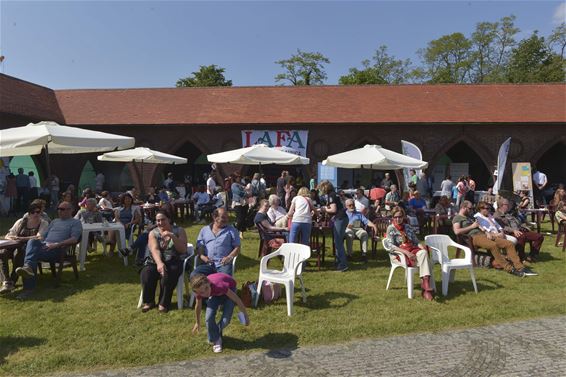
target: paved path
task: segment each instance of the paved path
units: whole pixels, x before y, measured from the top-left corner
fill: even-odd
[[[420,334],[359,341],[327,346],[303,347],[293,350],[284,349],[233,356],[219,356],[206,359],[140,368],[101,372],[82,376],[103,376],[107,377],[130,376],[265,376],[273,377],[280,376],[443,376],[451,377],[518,376],[566,376],[566,316],[516,322],[471,329],[431,334]],[[414,355],[407,359],[407,354]]]

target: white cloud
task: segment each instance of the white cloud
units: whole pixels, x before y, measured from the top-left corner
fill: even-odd
[[[566,22],[566,3],[562,2],[555,10],[553,16],[553,23],[557,25],[561,24],[565,22]]]

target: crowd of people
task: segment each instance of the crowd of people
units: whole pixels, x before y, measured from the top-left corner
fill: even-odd
[[[207,301],[205,319],[209,340],[215,352],[222,352],[222,331],[230,322],[235,305],[240,308],[243,324],[249,324],[249,318],[242,302],[236,294],[233,262],[239,254],[244,233],[253,226],[268,234],[277,234],[283,241],[310,245],[313,226],[324,220],[331,231],[336,251],[335,269],[346,273],[352,260],[354,239],[360,240],[361,260],[367,263],[368,241],[374,237],[383,237],[388,250],[395,253],[395,258],[405,258],[406,263],[419,269],[422,295],[425,300],[433,300],[431,277],[432,261],[426,248],[419,239],[432,215],[437,223],[437,232],[448,234],[473,248],[487,250],[490,257],[475,262],[521,277],[537,275],[531,267],[538,262],[544,236],[532,229],[523,210],[530,206],[529,197],[522,191],[515,200],[501,196],[496,199],[489,194],[476,201],[476,184],[471,177],[461,177],[454,183],[449,175],[440,185],[440,196],[435,196],[430,180],[424,173],[419,176],[411,170],[409,186],[402,194],[390,174],[386,173],[381,181],[367,189],[358,186],[355,190],[336,189],[330,181],[317,182],[313,175],[306,187],[284,169],[271,189],[262,174],[256,173],[251,178],[235,173],[221,182],[214,170],[208,175],[206,184],[186,190],[184,198],[193,206],[193,222],[203,224],[196,240],[196,250],[199,263],[190,275],[191,286],[196,296],[196,322],[192,332],[200,331],[202,302]],[[80,197],[76,198],[73,186],[53,198],[58,218],[51,220],[47,213],[47,201],[43,199],[30,200],[26,211],[12,226],[5,238],[21,242],[12,254],[0,252],[0,294],[14,291],[19,276],[23,278],[22,298],[29,296],[35,288],[38,262],[57,262],[67,248],[79,242],[83,224],[107,221],[121,223],[124,227],[127,240],[137,226],[139,236],[126,248],[117,250],[124,256],[135,250],[142,287],[142,313],[155,308],[165,314],[169,309],[173,292],[183,268],[183,257],[187,251],[187,234],[183,228],[175,224],[175,211],[171,200],[180,196],[172,174],[168,174],[161,186],[149,188],[144,196],[135,188],[114,197],[104,189],[104,180],[100,177],[94,189],[85,189]],[[550,202],[556,222],[566,222],[566,191],[559,186]],[[107,243],[113,255],[116,245],[116,235],[112,232],[90,234],[88,242],[90,251],[96,241]],[[144,207],[148,204],[158,205],[153,219],[144,215]],[[389,224],[384,234],[380,234],[375,223],[378,219]],[[34,195],[17,194],[19,208]],[[53,189],[58,179],[53,174],[47,182]],[[229,223],[229,211],[235,214],[234,226]],[[157,302],[155,296],[157,283],[161,288]],[[215,321],[218,310],[222,310],[220,323]],[[525,243],[531,244],[528,256],[525,250]],[[12,272],[8,268],[8,259],[12,259]]]

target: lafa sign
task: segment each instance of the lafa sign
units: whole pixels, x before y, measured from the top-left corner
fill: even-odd
[[[242,147],[248,147],[255,144],[264,144],[270,147],[290,149],[297,151],[299,155],[306,157],[306,151],[308,135],[308,131],[304,130],[244,130],[242,133]]]

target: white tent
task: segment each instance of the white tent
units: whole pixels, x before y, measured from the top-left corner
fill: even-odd
[[[291,165],[304,165],[309,164],[310,159],[291,153],[290,153],[273,148],[271,148],[263,144],[257,144],[250,147],[242,148],[208,155],[207,158],[210,163],[229,163],[247,165],[263,165],[268,164]]]
[[[142,147],[137,148],[112,152],[108,152],[96,158],[101,161],[126,162],[140,162],[145,163],[168,164],[186,164],[188,159],[172,155]]]
[[[19,127],[0,130],[0,157],[30,155],[36,155],[41,153],[44,148],[50,154],[69,154],[103,152],[133,147],[135,143],[135,138],[94,131],[60,125],[55,122],[44,121],[35,124],[31,123],[23,127]]]
[[[423,169],[429,166],[427,162],[409,157],[399,153],[388,150],[377,145],[365,145],[364,147],[329,156],[321,163],[324,165],[342,168],[347,168],[354,169],[359,168],[381,170],[391,170],[405,168]]]

